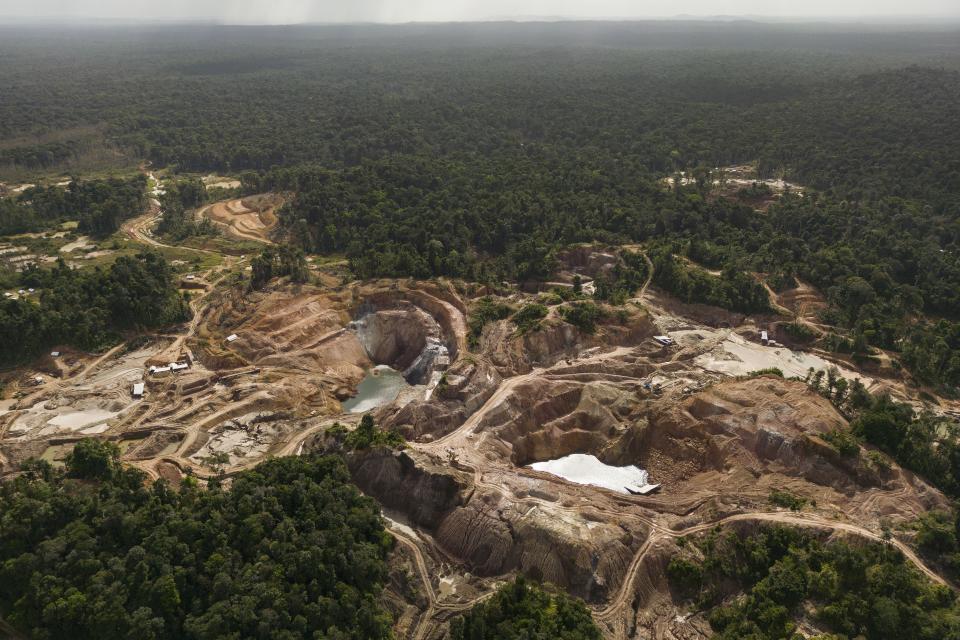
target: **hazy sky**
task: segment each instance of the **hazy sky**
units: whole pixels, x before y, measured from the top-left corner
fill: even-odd
[[[754,0],[391,0],[4,0],[0,0],[0,16],[15,17],[66,18],[74,17],[177,20],[192,19],[213,19],[225,22],[283,24],[306,22],[349,22],[364,21],[387,22],[482,20],[495,18],[539,16],[581,18],[621,18],[668,17],[682,14],[703,16],[726,15],[746,15],[780,17],[871,17],[880,18],[906,15],[918,17],[957,16],[960,12],[958,0]]]

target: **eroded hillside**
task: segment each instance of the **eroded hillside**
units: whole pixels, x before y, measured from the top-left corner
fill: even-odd
[[[776,367],[802,378],[807,368],[836,366],[821,356],[759,341],[766,318],[722,316],[714,328],[701,310],[685,318],[671,299],[646,284],[620,308],[597,305],[591,326],[577,324],[586,303],[569,293],[574,275],[590,281],[616,262],[616,251],[582,249],[571,254],[553,294],[511,292],[499,298],[513,315],[489,320],[472,340],[475,307],[496,291],[444,281],[348,281],[321,269],[314,284],[294,286],[277,281],[262,292],[248,292],[229,276],[246,258],[201,276],[193,321],[174,332],[90,358],[76,351],[60,355],[56,375],[6,403],[0,445],[4,473],[33,455],[57,464],[80,438],[93,436],[117,441],[127,463],[178,485],[184,476],[229,476],[271,457],[339,449],[336,423],[350,431],[367,411],[381,428],[400,433],[408,442],[400,449],[374,447],[345,454],[356,485],[379,502],[398,542],[394,570],[416,576],[414,583],[396,582],[386,592],[399,637],[441,638],[450,618],[487,596],[506,577],[518,573],[552,583],[589,602],[606,635],[613,637],[695,637],[710,630],[704,618],[684,616],[664,573],[679,539],[722,526],[754,527],[772,522],[877,541],[893,526],[949,504],[945,495],[889,459],[862,449],[840,455],[830,435],[850,428],[831,402],[802,381],[752,371]],[[529,466],[572,456],[593,456],[601,467],[645,469],[648,485],[632,487],[581,485]],[[833,375],[911,399],[902,384],[840,366]],[[774,490],[796,496],[810,505],[797,513],[770,503]],[[890,540],[932,580],[943,581],[903,540]],[[132,384],[143,381],[143,397],[131,397]]]

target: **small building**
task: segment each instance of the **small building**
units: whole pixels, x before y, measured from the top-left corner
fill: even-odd
[[[767,345],[769,342],[768,331],[764,330],[760,332],[760,336],[761,342],[762,344]]]
[[[56,358],[60,357],[61,353],[62,352],[56,351],[54,351],[50,353],[50,355],[51,357]]]
[[[674,340],[669,337],[664,335],[658,335],[653,338],[655,341],[664,346],[670,346],[674,344]]]
[[[9,292],[4,292],[4,296],[5,298],[9,298],[13,297],[13,294]]]
[[[43,377],[39,375],[36,375],[33,380],[35,385],[41,385],[45,382],[44,381]]]
[[[150,374],[159,377],[165,376],[171,372],[171,368],[169,366],[163,367],[151,366],[149,369]]]
[[[169,369],[174,372],[178,372],[189,368],[189,365],[186,363],[170,363]]]
[[[238,339],[238,335],[236,334],[232,334],[228,336],[227,336],[226,340],[229,344],[230,343]]]
[[[145,384],[142,382],[138,382],[133,385],[132,393],[133,397],[139,399],[143,397],[144,393]]]

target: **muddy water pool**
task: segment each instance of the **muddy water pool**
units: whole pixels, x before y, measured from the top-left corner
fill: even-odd
[[[358,386],[356,395],[341,404],[345,413],[362,413],[391,402],[395,400],[402,391],[410,386],[399,372],[388,366],[379,365],[367,373]]]

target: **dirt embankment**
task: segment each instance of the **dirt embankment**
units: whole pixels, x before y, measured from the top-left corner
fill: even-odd
[[[278,223],[277,213],[283,202],[282,196],[275,194],[262,194],[243,198],[218,202],[204,207],[197,212],[197,218],[207,218],[234,238],[267,243],[271,243],[270,236]]]
[[[402,464],[367,464],[354,468],[358,484],[372,495],[407,514],[433,536],[439,546],[482,576],[517,571],[553,582],[593,602],[606,602],[627,579],[643,581],[631,563],[654,527],[684,528],[750,510],[769,511],[768,497],[772,488],[785,489],[816,502],[818,517],[852,518],[861,526],[879,526],[879,517],[908,518],[948,503],[940,493],[889,461],[879,466],[864,452],[846,459],[822,439],[823,433],[848,427],[829,403],[802,384],[772,377],[726,382],[681,401],[647,395],[635,381],[649,375],[656,366],[626,349],[622,353],[509,379],[456,431],[431,444],[416,444]],[[556,477],[522,467],[532,461],[554,459],[574,452],[593,454],[614,465],[635,464],[650,471],[651,481],[665,484],[660,494],[641,498],[564,482]],[[426,501],[435,490],[425,490],[423,478],[430,478],[428,486],[457,486],[424,518],[418,499],[404,501],[399,497],[419,492]]]
[[[543,321],[538,329],[520,334],[514,324],[507,320],[490,323],[484,330],[481,340],[480,353],[493,364],[504,377],[527,373],[535,368],[552,366],[559,363],[576,359],[579,355],[592,349],[605,349],[639,344],[657,332],[648,314],[636,308],[623,308],[623,318],[611,316],[599,324],[596,333],[588,334],[557,318],[549,318]]]

